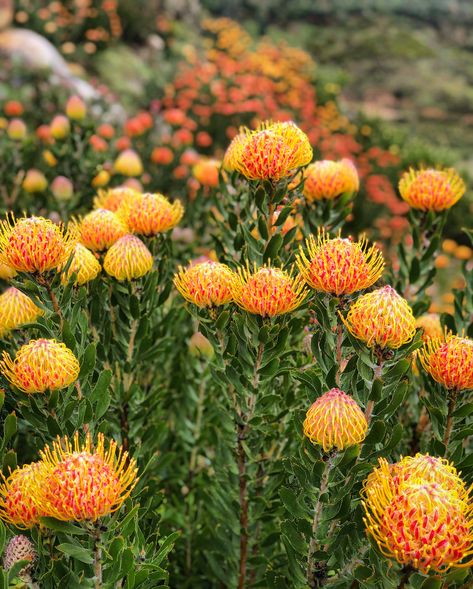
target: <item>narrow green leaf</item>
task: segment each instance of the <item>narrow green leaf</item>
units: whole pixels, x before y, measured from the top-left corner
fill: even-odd
[[[94,559],[89,550],[77,545],[68,543],[58,544],[57,549],[69,556],[86,564],[93,564]]]

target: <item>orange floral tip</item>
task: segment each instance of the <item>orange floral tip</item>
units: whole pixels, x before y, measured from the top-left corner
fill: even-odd
[[[44,192],[48,186],[48,182],[46,178],[42,172],[36,169],[31,169],[27,171],[22,183],[22,186],[25,191],[29,193]]]
[[[78,95],[72,95],[68,100],[66,104],[66,115],[72,120],[80,121],[85,118],[87,110],[84,102]]]
[[[49,339],[32,340],[27,344],[23,345],[17,352],[13,360],[7,352],[3,352],[3,356],[0,365],[0,370],[11,385],[24,392],[30,394],[63,389],[75,382],[79,374],[79,363],[73,352],[62,343]]]
[[[143,165],[139,156],[133,149],[127,149],[120,153],[114,163],[113,168],[115,172],[125,176],[132,177],[140,176],[143,172]]]
[[[0,297],[0,334],[3,335],[11,330],[16,329],[26,324],[35,321],[44,312],[34,303],[32,299],[14,287],[9,287]]]
[[[106,254],[104,259],[103,266],[106,273],[120,281],[137,279],[145,275],[151,271],[153,266],[153,258],[151,253],[143,242],[136,236],[129,234],[116,241],[110,248]]]
[[[438,484],[444,488],[455,492],[462,501],[468,502],[469,490],[462,480],[453,464],[446,459],[418,453],[414,457],[408,456],[393,464],[389,464],[384,458],[379,458],[379,466],[371,472],[363,484],[362,497],[365,501],[370,503],[370,509],[381,514],[392,499],[405,485],[412,481]]]
[[[419,352],[419,356],[423,367],[430,376],[436,381],[448,389],[465,390],[473,389],[473,341],[469,338],[451,334],[447,334],[444,338],[433,338],[427,341]]]
[[[47,219],[32,216],[18,219],[10,217],[4,220],[0,226],[0,253],[3,262],[18,272],[37,273],[44,273],[56,269],[68,258],[77,238],[76,232],[71,227],[66,231],[62,225],[58,225]]]
[[[361,340],[370,348],[377,346],[384,348],[396,349],[412,340],[416,331],[416,322],[409,304],[391,286],[385,286],[358,298],[351,306],[346,318],[342,318],[347,328],[354,337]]]
[[[214,187],[218,185],[219,181],[219,171],[221,166],[221,162],[217,160],[213,159],[203,159],[193,166],[192,171],[194,178],[203,186],[207,186]]]
[[[41,477],[34,486],[32,496],[35,504],[39,506],[50,516],[63,521],[95,521],[118,510],[131,493],[138,481],[137,474],[136,461],[112,440],[106,444],[103,434],[98,434],[97,444],[94,448],[89,433],[84,443],[80,443],[77,431],[72,443],[67,438],[54,440],[52,447],[47,447],[40,453],[43,466]]]
[[[440,315],[437,313],[427,313],[417,318],[416,323],[416,327],[421,328],[423,331],[422,340],[425,342],[432,338],[443,338],[444,332],[440,320]]]
[[[74,248],[72,256],[73,256],[67,270],[62,272],[61,280],[63,284],[67,284],[75,275],[74,285],[82,285],[96,278],[101,270],[101,266],[95,255],[88,249],[83,244],[77,243]],[[65,268],[67,263],[62,266]]]
[[[132,198],[137,195],[137,192],[131,188],[123,186],[118,186],[120,187],[111,188],[107,190],[99,190],[98,195],[94,197],[93,205],[95,209],[105,209],[116,213],[125,201]]]
[[[304,435],[308,437],[312,443],[321,445],[326,453],[335,448],[341,450],[360,443],[365,439],[368,428],[368,423],[361,409],[353,398],[337,388],[334,388],[325,393],[314,402],[307,412],[303,426],[304,430]]]
[[[357,171],[353,163],[347,159],[343,159],[340,161],[334,161],[326,160],[314,162],[307,167],[304,173],[305,180],[304,184],[303,193],[306,201],[311,202],[322,200],[332,200],[343,194],[353,194],[359,190],[359,179]]]
[[[369,246],[364,237],[357,243],[350,239],[338,237],[330,239],[326,232],[322,228],[316,238],[311,235],[306,242],[307,256],[301,246],[297,261],[298,268],[308,285],[316,290],[329,293],[337,296],[350,294],[367,288],[373,285],[382,275],[385,263],[381,252],[375,245]]]
[[[301,275],[294,276],[289,272],[269,266],[264,266],[258,269],[255,264],[253,272],[248,268],[239,268],[232,285],[232,292],[234,300],[242,309],[250,313],[259,315],[263,317],[272,317],[291,312],[300,306],[304,301],[308,293]]]
[[[452,567],[471,567],[473,561],[464,563],[464,559],[473,554],[473,528],[472,507],[464,502],[454,490],[447,489],[437,483],[419,480],[411,481],[399,490],[381,512],[372,508],[372,503],[370,498],[363,502],[366,516],[364,519],[367,531],[375,540],[381,553],[388,558],[392,558],[403,565],[410,565],[424,574],[432,570],[441,573]]]
[[[278,181],[289,176],[299,168],[308,164],[312,158],[312,148],[307,137],[303,131],[292,122],[279,122],[273,123],[268,121],[260,124],[258,128],[253,131],[244,127],[232,141],[225,155],[223,164],[224,168],[230,171],[236,170],[249,180],[265,180]]]
[[[465,183],[454,169],[450,168],[444,170],[428,169],[417,170],[411,169],[403,174],[399,183],[399,189],[401,196],[412,208],[427,211],[440,211],[451,208],[463,195],[466,189]]]
[[[22,529],[28,529],[39,523],[39,519],[43,514],[41,506],[37,506],[33,499],[33,488],[36,484],[41,485],[42,480],[40,463],[32,463],[16,469],[6,478],[5,477],[0,487],[0,519],[5,522]]]
[[[151,236],[168,231],[176,226],[182,218],[184,213],[184,208],[181,202],[177,200],[172,203],[162,194],[157,194],[146,193],[144,194],[137,194],[133,197],[124,201],[118,212],[126,221],[133,232],[147,236]]]
[[[85,215],[81,221],[79,227],[80,239],[83,245],[93,251],[102,251],[109,248],[120,238],[129,233],[129,229],[124,219],[113,212],[108,210],[99,208]]]
[[[232,286],[236,275],[224,264],[212,261],[205,261],[203,262],[189,265],[187,268],[179,267],[179,271],[175,275],[173,281],[177,289],[186,300],[202,308],[207,307],[216,307],[229,303],[233,301]]]

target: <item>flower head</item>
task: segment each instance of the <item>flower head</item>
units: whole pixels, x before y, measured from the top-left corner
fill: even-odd
[[[258,269],[255,264],[253,272],[248,268],[239,268],[232,285],[232,291],[235,302],[245,311],[265,317],[272,317],[293,311],[302,304],[308,293],[301,276],[293,276],[291,272],[287,272],[281,269],[269,266],[264,266]]]
[[[55,198],[59,201],[67,201],[71,199],[74,192],[74,188],[71,180],[64,176],[57,176],[51,184],[51,190]]]
[[[93,204],[95,209],[105,209],[116,213],[125,200],[133,198],[137,195],[137,191],[125,186],[118,186],[120,187],[111,188],[107,190],[99,190],[98,195],[94,197]]]
[[[406,300],[399,295],[392,287],[386,286],[361,296],[351,305],[347,317],[342,320],[352,335],[361,340],[369,347],[377,346],[384,348],[396,349],[409,342],[414,337],[416,330],[416,322],[411,309]]]
[[[0,297],[0,334],[4,334],[11,330],[16,329],[28,323],[34,322],[43,312],[32,300],[32,299],[14,287],[9,287]]]
[[[207,186],[214,187],[218,185],[219,179],[219,170],[221,165],[220,161],[213,159],[205,159],[203,158],[193,166],[192,171],[193,175],[202,186]]]
[[[409,565],[425,573],[431,570],[442,572],[453,566],[471,566],[471,563],[460,563],[464,558],[473,553],[473,520],[470,507],[458,495],[454,490],[449,490],[434,482],[426,482],[419,479],[405,484],[392,496],[390,501],[381,512],[376,509],[376,503],[372,504],[372,498],[368,498],[364,503],[366,516],[365,523],[368,533],[373,536],[382,554],[395,560],[404,565]]]
[[[467,337],[462,337],[457,335],[449,334],[444,338],[433,338],[426,342],[423,347],[419,352],[419,356],[423,367],[432,377],[436,381],[448,389],[466,390],[473,389],[473,340]]]
[[[177,199],[173,204],[164,196],[160,194],[154,194],[147,193],[143,194],[137,194],[133,197],[124,201],[118,212],[126,221],[132,231],[145,236],[151,236],[168,231],[176,226],[180,221],[184,213],[184,208],[181,202]]]
[[[450,168],[443,170],[428,169],[418,170],[411,169],[403,174],[399,183],[399,189],[401,196],[412,208],[427,211],[440,211],[451,208],[465,193],[465,183],[454,169]]]
[[[23,189],[28,193],[43,192],[45,191],[48,185],[48,181],[44,175],[40,170],[34,169],[29,169],[26,174],[23,180],[22,185]]]
[[[235,170],[250,180],[265,180],[278,181],[289,176],[300,167],[309,163],[312,158],[312,149],[306,135],[292,122],[264,122],[255,130],[243,129],[233,140],[224,159],[224,167],[228,170]]]
[[[424,342],[428,341],[429,339],[436,338],[443,338],[443,329],[440,320],[439,314],[435,313],[427,313],[417,318],[416,323],[416,327],[423,329],[423,334],[422,338]]]
[[[39,463],[32,463],[15,469],[3,482],[0,488],[0,519],[5,522],[12,524],[19,528],[30,528],[39,523],[39,518],[42,513],[41,506],[39,509],[33,500],[32,493],[34,484],[41,484],[42,479],[40,465]]]
[[[20,561],[29,561],[30,564],[26,565],[20,572],[18,576],[21,578],[30,572],[33,564],[37,557],[37,554],[33,544],[27,536],[23,535],[16,535],[11,538],[6,547],[3,557],[3,565],[4,569],[8,570],[12,568],[14,564]]]
[[[137,237],[128,233],[115,242],[110,248],[106,254],[103,262],[104,270],[119,281],[128,280],[128,281],[139,278],[150,272],[153,266],[153,258],[151,253],[143,242]]]
[[[305,179],[303,193],[307,202],[323,200],[332,200],[343,194],[350,194],[359,190],[359,180],[357,170],[351,161],[347,159],[343,159],[340,161],[334,161],[326,160],[314,162],[307,167],[304,174]]]
[[[229,267],[221,263],[210,261],[206,261],[198,264],[192,264],[185,268],[180,267],[178,272],[174,277],[174,284],[183,297],[188,301],[200,307],[213,307],[227,304],[233,300],[232,287],[235,275]]]
[[[143,172],[143,165],[139,156],[133,149],[127,149],[120,153],[116,159],[114,163],[114,171],[125,176],[131,177],[140,176]]]
[[[84,443],[80,444],[77,432],[72,443],[66,438],[56,440],[51,447],[47,447],[41,452],[42,468],[41,480],[35,485],[32,493],[35,504],[41,506],[48,515],[64,521],[94,521],[119,509],[130,494],[137,482],[137,474],[136,461],[125,452],[112,440],[106,449],[103,433],[98,435],[97,445],[93,447],[89,433]]]
[[[102,251],[110,247],[120,238],[130,232],[124,219],[113,212],[105,209],[96,209],[86,215],[81,221],[79,226],[81,242],[88,248],[94,251]]]
[[[74,248],[72,259],[67,271],[62,273],[61,281],[65,284],[69,282],[75,273],[75,280],[74,284],[81,285],[95,279],[101,271],[101,266],[95,255],[81,243],[77,243]]]
[[[78,379],[79,371],[79,363],[73,352],[62,343],[48,339],[31,340],[28,344],[23,345],[17,352],[13,361],[7,352],[3,352],[3,358],[0,364],[0,369],[11,385],[26,393],[42,393],[48,390],[59,390],[67,387]]]
[[[0,279],[7,281],[11,280],[11,278],[14,278],[17,274],[16,270],[9,265],[4,261],[0,260]]]
[[[337,296],[350,294],[370,287],[381,277],[384,267],[384,260],[382,254],[375,245],[369,247],[364,238],[359,242],[354,242],[350,239],[338,237],[330,239],[322,229],[316,239],[312,236],[305,242],[308,252],[307,257],[301,246],[297,261],[298,268],[308,285],[317,290],[333,294]]]
[[[62,225],[58,225],[47,219],[32,216],[16,219],[12,217],[3,221],[0,230],[0,252],[4,262],[19,272],[42,273],[57,269],[69,256],[77,237],[73,230],[66,231]]]
[[[304,433],[312,443],[322,445],[324,452],[328,452],[334,448],[341,450],[353,445],[360,443],[365,439],[368,428],[368,423],[362,411],[353,398],[336,387],[325,393],[314,402],[307,412],[303,427]]]
[[[80,121],[85,118],[86,114],[86,106],[83,100],[78,95],[73,95],[67,100],[66,107],[66,115],[72,120]]]

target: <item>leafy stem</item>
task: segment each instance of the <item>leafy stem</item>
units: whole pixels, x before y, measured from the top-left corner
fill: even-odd
[[[454,422],[453,414],[455,410],[459,392],[457,388],[449,390],[448,403],[448,408],[446,426],[444,434],[443,442],[445,447],[445,453],[449,452],[448,451],[448,447],[453,426],[453,420]]]

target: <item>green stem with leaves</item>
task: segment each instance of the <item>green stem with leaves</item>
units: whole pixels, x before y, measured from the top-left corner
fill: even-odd
[[[454,421],[453,414],[455,410],[456,405],[459,391],[456,389],[450,389],[448,397],[448,408],[446,426],[444,434],[443,443],[445,447],[445,455],[448,451],[448,447],[450,439]]]

